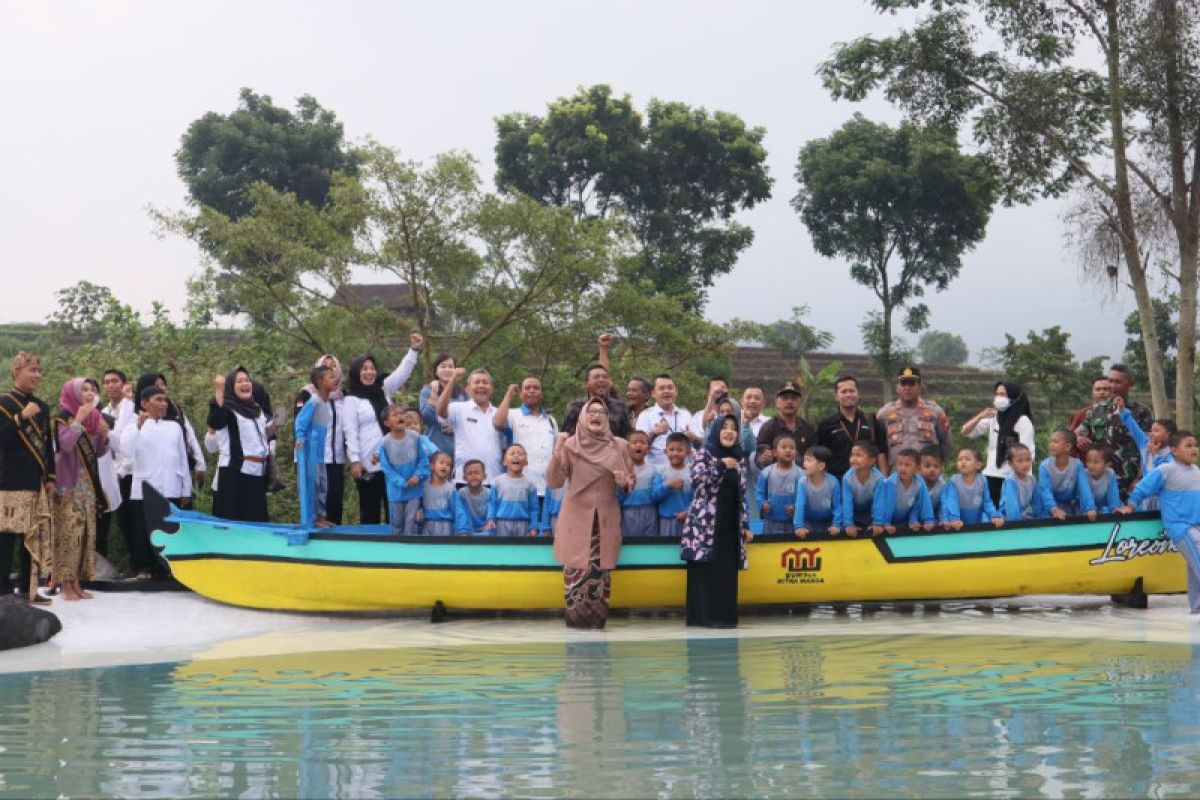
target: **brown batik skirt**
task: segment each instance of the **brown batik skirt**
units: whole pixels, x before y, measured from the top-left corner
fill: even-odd
[[[30,553],[32,564],[30,579],[30,593],[35,590],[41,575],[49,571],[51,560],[51,507],[45,491],[25,491],[0,491],[0,531],[17,533],[22,536],[25,549]]]
[[[600,568],[600,540],[598,520],[594,519],[590,542],[588,566],[584,568],[563,567],[564,582],[565,620],[568,627],[601,629],[606,625],[611,589],[611,573]]]
[[[53,580],[57,583],[68,581],[88,581],[93,580],[97,521],[95,494],[84,478],[74,489],[54,492],[53,510],[54,516],[51,569]]]

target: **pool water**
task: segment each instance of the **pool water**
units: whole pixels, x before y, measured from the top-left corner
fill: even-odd
[[[959,635],[827,635],[808,638],[696,638],[665,641],[575,642],[347,651],[0,675],[0,796],[264,797],[519,796],[573,797],[882,796],[1194,796],[1200,793],[1200,669],[1193,644]]]

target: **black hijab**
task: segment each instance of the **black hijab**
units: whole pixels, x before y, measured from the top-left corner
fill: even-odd
[[[704,448],[718,458],[730,457],[741,461],[745,456],[741,443],[741,432],[739,419],[731,414],[725,414],[716,416],[711,426]],[[725,447],[720,442],[720,433],[726,419],[734,421],[734,429],[737,434],[735,444],[731,447]]]
[[[1012,382],[997,382],[994,388],[1004,387],[1010,402],[1008,408],[996,414],[998,429],[996,452],[996,468],[1002,468],[1007,459],[1009,446],[1018,442],[1019,438],[1015,431],[1015,426],[1022,416],[1028,417],[1032,424],[1033,416],[1027,395],[1019,384]]]
[[[235,390],[236,379],[239,373],[245,374],[249,378],[249,374],[244,367],[238,366],[226,375],[223,393],[223,407],[246,419],[254,420],[260,417],[264,412],[252,394],[251,399],[245,400],[238,397]]]
[[[368,354],[352,361],[349,370],[348,395],[368,400],[374,410],[376,419],[382,431],[387,431],[386,425],[381,418],[382,413],[389,403],[385,394],[378,371],[378,364],[374,357]],[[374,365],[377,373],[375,382],[370,385],[363,385],[361,378],[361,371],[368,360]]]

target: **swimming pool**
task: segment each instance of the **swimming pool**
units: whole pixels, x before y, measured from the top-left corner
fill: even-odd
[[[429,796],[666,797],[719,796],[1193,796],[1200,792],[1200,672],[1194,643],[923,633],[805,636],[802,622],[791,636],[576,641],[340,650],[0,675],[0,794],[11,796]]]

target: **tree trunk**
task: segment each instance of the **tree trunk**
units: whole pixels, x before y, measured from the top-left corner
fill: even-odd
[[[1183,91],[1180,64],[1182,43],[1179,34],[1179,14],[1177,0],[1159,0],[1158,22],[1161,26],[1160,41],[1165,57],[1163,83],[1166,93],[1167,148],[1170,160],[1171,188],[1169,213],[1177,239],[1179,254],[1179,317],[1177,374],[1175,402],[1176,421],[1181,428],[1192,429],[1193,415],[1197,302],[1197,248],[1200,238],[1196,216],[1198,209],[1194,196],[1195,186],[1189,187],[1186,160],[1190,142],[1185,141],[1183,117]],[[1200,158],[1200,153],[1193,152],[1193,159]]]
[[[885,301],[882,316],[883,331],[881,357],[885,383],[897,373],[893,352],[893,328],[892,321],[893,305]]]
[[[1134,290],[1148,369],[1148,381],[1155,415],[1160,417],[1168,415],[1169,407],[1165,386],[1162,353],[1154,323],[1150,291],[1139,246],[1139,237],[1132,205],[1127,156],[1127,141],[1124,123],[1125,102],[1121,70],[1121,34],[1117,0],[1107,0],[1105,4],[1107,19],[1108,51],[1109,105],[1115,177],[1114,198],[1123,253]]]

